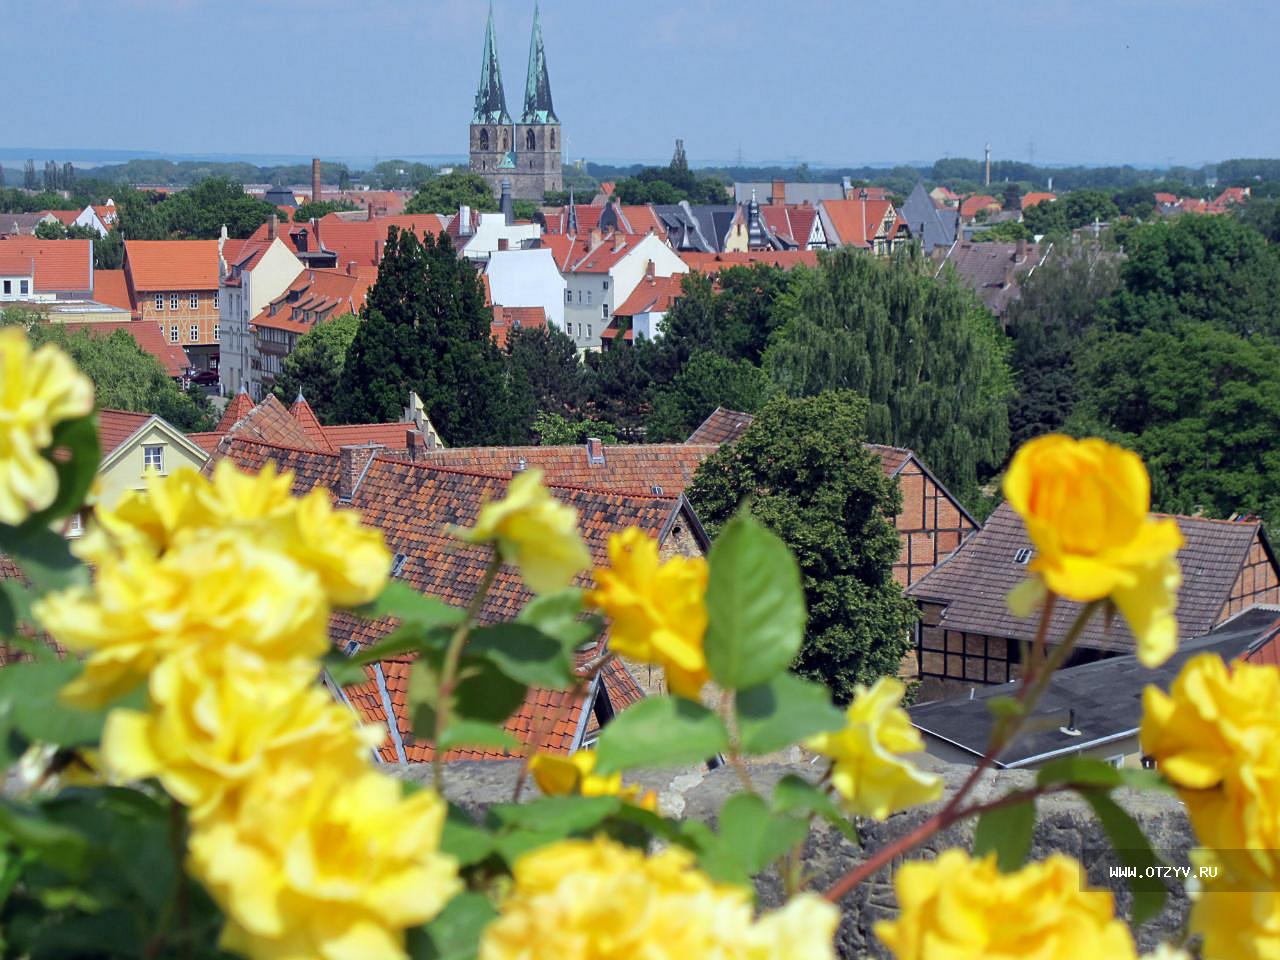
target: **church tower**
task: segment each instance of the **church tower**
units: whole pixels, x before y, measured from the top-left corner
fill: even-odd
[[[496,47],[492,3],[490,6],[481,73],[470,130],[470,171],[484,175],[495,188],[501,179],[515,171],[514,132],[512,121],[507,109]]]
[[[519,123],[515,125],[515,140],[516,160],[515,196],[541,202],[546,191],[563,191],[562,144],[560,122],[554,110],[538,9],[535,4],[528,63],[524,106]]]

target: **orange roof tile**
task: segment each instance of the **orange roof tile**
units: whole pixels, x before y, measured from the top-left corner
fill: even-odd
[[[255,407],[246,390],[240,389],[233,397],[224,410],[223,414],[215,428],[215,432],[221,435],[227,434],[235,424],[244,418]]]
[[[1025,210],[1044,202],[1056,201],[1057,195],[1050,192],[1030,192],[1021,196],[1021,209]]]
[[[886,217],[892,208],[891,202],[883,199],[848,199],[844,200],[823,200],[822,205],[837,236],[832,239],[843,245],[864,248],[870,247]]]
[[[613,311],[615,316],[629,317],[641,313],[669,311],[673,304],[682,294],[683,274],[677,274],[667,277],[645,276],[626,300]]]
[[[1001,205],[1000,201],[989,195],[973,195],[964,199],[960,206],[960,215],[964,218],[972,218],[984,210],[999,209]]]
[[[218,240],[163,240],[159,241],[125,240],[125,269],[131,276],[133,289],[140,292],[165,291],[216,290],[219,285],[219,265]]]
[[[317,315],[326,320],[348,312],[357,313],[363,309],[365,299],[377,276],[377,268],[367,266],[352,275],[343,270],[303,270],[283,293],[261,310],[253,320],[253,326],[284,330],[301,334],[308,332],[314,327],[315,321],[294,317],[295,310]]]
[[[817,214],[817,208],[809,204],[766,204],[759,207],[760,215],[771,233],[802,250],[809,240]]]
[[[151,418],[150,414],[111,409],[98,410],[98,434],[101,451],[101,455],[105,457],[117,448]]]
[[[724,269],[736,266],[750,266],[756,264],[765,264],[788,270],[800,266],[811,267],[816,266],[818,259],[817,251],[807,250],[791,250],[787,251],[762,251],[713,253],[681,252],[679,255],[691,271],[706,274],[717,274]]]
[[[300,393],[288,410],[289,414],[297,421],[306,435],[318,449],[323,449],[331,448],[323,428],[311,407]]]
[[[93,299],[101,303],[127,310],[132,310],[133,306],[130,296],[125,272],[121,270],[94,270],[94,280]]]
[[[401,451],[407,449],[407,433],[415,428],[412,423],[394,422],[388,423],[335,425],[322,427],[324,434],[331,447],[336,450],[343,446],[359,445],[373,443],[385,447],[389,451]]]
[[[546,314],[542,307],[508,307],[493,305],[493,320],[490,328],[492,337],[501,349],[506,348],[511,329],[528,328],[541,329],[547,326]]]
[[[65,226],[71,226],[82,211],[74,210],[47,210],[42,213],[52,216]]]
[[[34,278],[34,292],[89,292],[92,287],[92,241],[87,239],[42,240],[32,236],[11,236],[0,241],[0,256],[7,261],[11,258],[31,266]]]

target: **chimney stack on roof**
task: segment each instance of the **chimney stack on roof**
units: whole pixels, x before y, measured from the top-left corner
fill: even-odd
[[[340,467],[338,481],[338,500],[350,502],[353,497],[357,487],[365,472],[375,455],[382,447],[378,444],[368,444],[344,446],[340,448]]]
[[[645,273],[647,277],[652,278],[656,277],[656,265],[654,260],[651,259],[647,261]]]
[[[603,465],[605,462],[605,458],[602,441],[598,438],[590,437],[586,439],[586,449],[589,465]]]
[[[774,180],[772,184],[772,192],[770,202],[773,205],[781,205],[785,203],[785,181],[781,180]]]
[[[383,255],[383,240],[377,238],[374,243],[374,266],[380,265]]]
[[[472,233],[472,227],[471,208],[467,205],[460,205],[458,216],[458,233],[460,237],[470,237]]]
[[[509,251],[509,239],[505,237],[500,237],[497,242],[498,246],[497,247],[498,251]]]
[[[349,260],[346,264],[346,271],[347,275],[352,277],[356,276],[357,270],[357,265],[355,260]]]
[[[269,241],[274,241],[277,236],[279,223],[279,219],[276,213],[272,213],[269,218],[268,223],[268,230],[267,237]]]
[[[511,187],[511,183],[509,177],[504,177],[501,182],[501,187],[500,210],[504,216],[505,223],[509,225],[513,224],[515,220],[514,213],[514,208]]]
[[[411,426],[406,432],[406,447],[411,462],[418,462],[424,459],[427,446],[426,439],[421,431]]]
[[[313,203],[320,203],[322,199],[321,162],[319,158],[313,158],[312,163],[312,199]]]
[[[1025,238],[1019,238],[1015,243],[1014,262],[1019,264],[1025,262],[1027,255],[1027,246]]]

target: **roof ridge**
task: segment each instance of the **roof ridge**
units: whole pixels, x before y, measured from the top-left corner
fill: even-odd
[[[428,462],[399,459],[378,452],[373,459],[392,464],[396,464],[460,475],[500,480],[508,483],[514,479],[515,474],[507,475],[487,473],[476,470]],[[639,499],[665,501],[678,499],[677,495],[645,493],[614,490],[605,490],[595,486],[561,483],[544,483],[548,489],[562,489],[589,493],[599,496],[629,497]],[[535,466],[528,469],[539,469]]]
[[[319,455],[332,458],[336,458],[340,456],[339,452],[312,447],[300,447],[254,437],[234,436],[224,433],[220,435],[232,443],[248,443],[276,449]],[[217,435],[215,431],[212,435]]]

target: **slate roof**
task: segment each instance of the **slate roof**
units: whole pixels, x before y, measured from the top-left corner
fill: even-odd
[[[990,310],[998,317],[1010,302],[1019,295],[1021,281],[1038,267],[1051,252],[1052,245],[1043,246],[1035,243],[984,242],[978,243],[966,241],[952,245],[939,265],[936,275],[941,273],[947,264],[951,264],[962,282],[973,290]]]
[[[1027,576],[1027,567],[1014,561],[1019,550],[1032,548],[1021,520],[1007,502],[1000,505],[983,526],[942,563],[908,589],[908,594],[919,600],[946,604],[941,625],[950,630],[1031,641],[1035,634],[1037,617],[1016,618],[1009,612],[1004,598]],[[1265,537],[1259,521],[1238,522],[1179,516],[1176,520],[1186,542],[1177,555],[1183,571],[1183,584],[1178,594],[1177,615],[1180,638],[1184,640],[1210,632],[1221,615],[1255,537]],[[1135,640],[1122,618],[1116,617],[1109,626],[1095,617],[1080,636],[1080,647],[1128,654],[1135,649]],[[1056,605],[1049,632],[1051,642],[1065,634],[1081,605],[1062,601]]]
[[[36,226],[50,218],[52,211],[40,211],[28,213],[0,213],[0,236],[5,238],[22,235],[32,235]]]
[[[997,767],[1017,767],[1045,761],[1056,754],[1070,754],[1134,735],[1142,719],[1142,689],[1150,683],[1167,690],[1187,660],[1201,653],[1216,653],[1225,660],[1252,659],[1280,635],[1280,608],[1254,606],[1197,639],[1182,642],[1176,654],[1155,670],[1143,668],[1134,656],[1119,656],[1057,671],[1030,716],[1026,730],[997,756]],[[908,707],[911,722],[921,730],[979,758],[984,754],[991,737],[994,716],[987,705],[991,697],[1009,694],[1005,684],[989,687],[979,686],[970,694]],[[1063,732],[1064,727],[1080,731],[1078,736]]]
[[[724,243],[737,211],[736,205],[691,205],[686,202],[672,205],[655,205],[652,209],[666,232],[668,240],[677,252],[690,251],[709,253],[724,251]]]
[[[702,461],[715,452],[716,444],[678,444],[598,445],[594,460],[589,445],[444,448],[426,451],[421,462],[432,465],[456,468],[506,478],[525,468],[543,469],[548,484],[562,484],[650,496],[676,496],[685,489]]]
[[[808,203],[816,206],[820,201],[844,199],[843,185],[839,183],[819,183],[787,182],[784,186],[784,201],[788,204],[797,204]],[[772,196],[773,183],[769,181],[762,182],[735,182],[734,187],[734,197],[736,203],[748,203],[754,190],[761,202]]]
[[[957,234],[958,214],[954,208],[939,206],[924,188],[924,183],[919,181],[900,209],[900,214],[912,231],[914,237],[922,238],[923,250],[928,255],[935,247],[948,246],[955,241]]]
[[[750,426],[755,418],[752,414],[730,410],[718,406],[686,440],[687,444],[722,444],[737,440]]]

